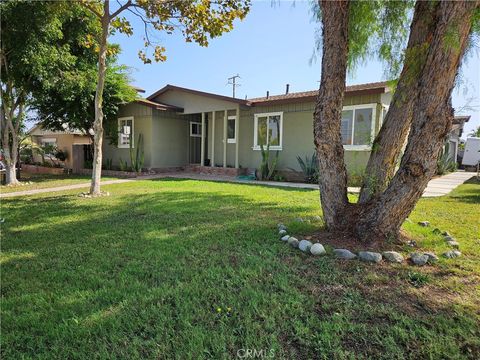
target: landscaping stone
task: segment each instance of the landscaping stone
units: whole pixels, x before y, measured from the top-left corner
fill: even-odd
[[[431,225],[430,224],[428,221],[422,221],[417,223],[419,224],[419,225],[423,227],[427,227]]]
[[[348,260],[355,259],[357,256],[353,253],[350,251],[346,249],[334,249],[334,254],[335,254],[337,258],[342,259]]]
[[[288,235],[284,235],[286,236],[281,237],[281,240],[286,242],[287,241],[289,240],[290,236]]]
[[[315,216],[314,215],[312,219],[315,221],[321,221],[322,219],[322,217],[318,215]]]
[[[413,264],[417,265],[418,266],[422,266],[428,263],[429,258],[427,255],[420,253],[412,253],[411,255],[410,253],[410,258]]]
[[[281,237],[287,234],[287,231],[282,229],[282,230],[279,231],[279,236],[281,236]]]
[[[377,263],[381,262],[382,259],[382,255],[379,253],[367,251],[360,251],[358,254],[359,259],[365,262],[372,262]]]
[[[437,262],[439,258],[438,257],[437,255],[431,252],[427,252],[423,254],[428,257],[428,258],[427,262],[429,263],[433,263]]]
[[[310,251],[312,255],[317,255],[315,256],[326,254],[325,248],[324,248],[322,244],[318,243],[316,243],[311,246]]]
[[[445,241],[455,241],[455,240],[452,236],[448,235],[445,235],[444,238]]]
[[[278,224],[277,225],[279,231],[282,230],[287,230],[287,227],[283,224],[280,223]]]
[[[447,244],[452,247],[455,248],[457,248],[458,249],[460,244],[456,241],[447,241]]]
[[[309,252],[312,245],[313,244],[309,241],[304,239],[300,241],[298,245],[299,249],[304,252]]]
[[[404,257],[399,253],[394,251],[386,251],[382,253],[383,256],[387,261],[396,263],[400,263],[404,261]]]
[[[416,247],[417,245],[416,241],[415,240],[411,240],[407,242],[407,245],[412,247]]]
[[[461,256],[461,252],[457,250],[451,250],[444,253],[443,256],[447,258],[455,258]]]
[[[294,221],[299,222],[304,222],[305,220],[303,218],[299,217],[294,219],[296,220]]]
[[[439,228],[435,228],[431,231],[435,234],[441,234],[441,230]]]
[[[288,244],[295,248],[298,248],[299,244],[299,243],[298,239],[297,239],[293,237],[289,237],[288,242]]]
[[[448,231],[444,231],[443,233],[442,231],[442,235],[447,236],[451,236],[449,232]]]

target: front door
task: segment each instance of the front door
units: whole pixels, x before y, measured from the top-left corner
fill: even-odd
[[[201,122],[190,121],[190,138],[189,147],[190,151],[189,152],[189,160],[191,164],[200,164],[201,160],[201,135],[202,127]]]

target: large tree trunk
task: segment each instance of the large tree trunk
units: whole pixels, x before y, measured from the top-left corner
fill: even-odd
[[[100,185],[102,165],[102,154],[103,132],[103,95],[106,72],[107,42],[109,31],[110,18],[109,7],[109,0],[105,0],[104,7],[104,13],[101,20],[102,28],[100,43],[98,67],[98,75],[96,92],[95,97],[95,119],[93,127],[94,133],[94,150],[91,185],[90,190],[90,194],[95,195],[101,194]]]
[[[471,20],[473,9],[479,6],[479,2],[448,2],[439,2],[439,12],[424,69],[420,79],[420,86],[417,99],[413,107],[414,116],[407,146],[399,168],[385,192],[362,207],[361,213],[356,222],[356,235],[364,240],[370,240],[377,237],[384,238],[397,235],[403,222],[413,209],[435,171],[438,155],[446,137],[451,128],[453,116],[453,110],[450,103],[450,99],[458,69],[467,44],[471,26]]]
[[[344,152],[341,137],[341,117],[346,77],[348,45],[348,21],[349,1],[330,1],[319,1],[322,13],[322,27],[323,45],[321,82],[314,115],[314,140],[319,161],[319,170],[320,176],[319,180],[321,203],[325,223],[328,229],[335,230],[343,227],[344,213],[348,205],[347,190],[347,177],[344,159]]]
[[[18,185],[19,183],[16,174],[16,169],[18,161],[18,142],[20,123],[23,116],[23,102],[22,98],[19,98],[15,101],[13,101],[14,97],[12,88],[7,86],[7,91],[9,92],[9,96],[2,99],[3,103],[0,113],[2,136],[2,146],[6,175],[6,185]],[[17,111],[15,125],[13,119],[15,116],[15,111]],[[7,105],[8,101],[12,104]]]
[[[417,1],[410,30],[410,34],[406,52],[405,61],[400,77],[387,114],[380,131],[372,146],[372,151],[365,171],[366,175],[359,198],[359,203],[364,203],[383,192],[392,178],[409,131],[411,126],[413,105],[419,95],[419,85],[420,75],[423,70],[429,45],[433,38],[432,35],[435,28],[435,19],[439,6],[429,1]]]

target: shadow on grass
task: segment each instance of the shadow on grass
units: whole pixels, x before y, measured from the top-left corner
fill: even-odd
[[[134,183],[136,193],[114,193],[111,197],[92,199],[62,196],[5,200],[8,213],[2,228],[2,249],[4,253],[33,254],[14,257],[2,265],[2,354],[4,358],[39,357],[62,358],[109,358],[232,358],[243,348],[273,349],[277,358],[314,358],[321,354],[327,357],[356,355],[370,357],[395,354],[399,357],[458,355],[469,349],[477,350],[478,341],[464,335],[475,329],[473,311],[455,299],[439,304],[429,301],[428,296],[405,288],[402,278],[404,270],[392,271],[391,267],[374,268],[357,262],[339,264],[328,257],[318,258],[309,257],[290,248],[276,238],[276,222],[313,210],[310,202],[282,202],[292,196],[276,198],[277,191],[270,191],[263,197],[227,193],[216,187],[203,192],[173,187],[166,189],[159,187],[155,192]],[[455,336],[445,333],[449,327],[455,330]],[[420,304],[416,310],[404,304]],[[172,179],[167,181],[181,183],[186,180]],[[459,340],[465,348],[454,347]]]

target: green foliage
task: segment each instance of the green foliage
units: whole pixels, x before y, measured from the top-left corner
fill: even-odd
[[[418,288],[422,287],[430,282],[430,278],[427,274],[419,272],[411,271],[410,270],[407,274],[407,278],[409,283]]]
[[[129,170],[128,166],[127,161],[123,161],[120,157],[119,162],[119,167],[120,171],[127,171]]]
[[[480,137],[480,126],[476,127],[478,128],[472,130],[468,135],[470,137]]]
[[[319,168],[317,154],[315,150],[310,158],[307,154],[304,159],[299,156],[296,157],[299,165],[303,173],[305,182],[310,183],[318,183],[319,173]]]
[[[143,140],[143,136],[141,133],[138,135],[138,139],[136,147],[136,152],[135,150],[134,152],[132,138],[133,140],[133,134],[130,135],[130,145],[129,147],[131,163],[131,170],[138,173],[141,172],[144,164],[144,157]]]
[[[271,162],[270,160],[270,144],[267,144],[266,150],[262,143],[260,146],[262,159],[260,167],[260,180],[272,180],[276,170],[279,154],[277,150],[275,156]]]
[[[456,170],[457,168],[457,163],[449,158],[449,156],[448,151],[444,151],[437,161],[437,167],[436,174],[439,175],[443,175]]]
[[[113,168],[113,160],[111,158],[107,158],[104,166],[104,169],[108,170],[112,170]]]
[[[396,78],[401,71],[409,30],[408,26],[414,4],[413,0],[403,1],[374,0],[370,1],[350,1],[349,22],[349,46],[348,63],[350,71],[354,71],[357,65],[362,63],[371,58],[375,57],[382,61],[386,64],[386,74],[388,78]],[[321,29],[317,29],[315,40],[315,50],[312,60],[316,58],[317,54],[322,48]],[[312,4],[312,11],[317,22],[321,23],[321,10],[316,0]]]

